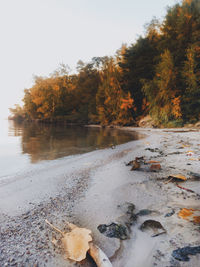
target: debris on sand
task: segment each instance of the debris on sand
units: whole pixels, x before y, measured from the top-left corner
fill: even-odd
[[[61,241],[64,248],[65,254],[68,259],[78,262],[80,262],[86,258],[88,252],[93,259],[96,263],[98,267],[112,267],[112,265],[109,259],[108,258],[101,249],[92,242],[91,231],[91,230],[84,228],[77,227],[76,225],[67,222],[67,227],[71,230],[67,233],[63,232],[53,225],[47,220],[44,221],[51,227],[51,228],[60,233],[62,237]],[[57,241],[55,244],[56,245]]]

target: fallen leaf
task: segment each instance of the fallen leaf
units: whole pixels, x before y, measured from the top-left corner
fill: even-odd
[[[158,163],[160,163],[160,161],[151,160],[147,162],[147,164]]]
[[[152,171],[156,171],[161,169],[161,165],[159,164],[152,164],[150,167],[151,172]]]
[[[192,209],[183,208],[178,214],[179,217],[186,220],[191,221],[195,223],[196,223],[200,224],[200,210],[193,209],[191,208]]]
[[[89,242],[92,241],[91,232],[91,231],[85,228],[83,228],[75,227],[72,231],[63,235],[62,242],[64,246],[67,257],[72,260],[80,262],[81,261],[86,258],[86,254],[89,249]]]
[[[199,159],[195,158],[189,158],[189,160],[195,161],[199,161]]]
[[[132,164],[133,165],[131,169],[131,171],[136,170],[140,168],[140,161],[139,163],[137,159],[135,159]]]
[[[188,179],[184,176],[180,174],[176,174],[178,175],[171,175],[167,178],[177,179],[178,180],[183,180],[184,181]]]

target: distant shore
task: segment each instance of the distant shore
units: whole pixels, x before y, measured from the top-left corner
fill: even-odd
[[[172,256],[173,250],[187,246],[200,246],[199,225],[183,219],[178,216],[181,208],[198,209],[200,204],[200,192],[199,181],[190,180],[190,172],[200,173],[199,160],[200,156],[199,147],[199,129],[153,129],[131,128],[127,128],[146,135],[145,139],[134,141],[118,146],[114,149],[109,148],[53,161],[44,164],[36,169],[32,169],[24,173],[17,174],[8,181],[0,185],[0,222],[1,228],[0,261],[3,266],[25,265],[38,266],[95,266],[88,259],[81,265],[72,263],[65,259],[63,253],[51,244],[52,236],[58,236],[43,222],[46,218],[59,228],[64,229],[66,220],[81,226],[91,229],[94,240],[111,259],[114,267],[133,267],[172,266],[197,267],[200,259],[200,254],[190,256],[190,262],[178,261]],[[135,204],[135,214],[142,210],[154,211],[142,216],[138,216],[136,222],[131,228],[130,239],[121,241],[115,238],[109,238],[100,233],[97,229],[98,224],[107,224],[118,221],[124,213],[119,207],[127,202]],[[138,229],[145,220],[158,220],[166,230],[166,234],[154,237]],[[130,172],[131,166],[125,165],[136,157],[143,157],[148,161],[160,161],[161,169],[155,172],[150,171],[147,164],[136,170]],[[193,193],[177,187],[175,183],[169,181],[168,177],[173,174],[181,174],[189,179],[180,186],[191,189]],[[188,151],[192,151],[192,156],[188,156]]]

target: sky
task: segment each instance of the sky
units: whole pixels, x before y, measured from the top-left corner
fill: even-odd
[[[94,56],[114,55],[116,51],[124,43],[129,44],[134,43],[139,36],[144,34],[144,25],[149,22],[154,16],[161,19],[165,16],[167,6],[171,6],[175,4],[176,0],[67,0],[0,0],[0,118],[6,118],[9,113],[9,107],[13,107],[17,103],[21,103],[24,89],[32,87],[33,81],[33,75],[46,76],[53,72],[61,63],[69,65],[73,72],[75,70],[76,64],[80,59],[87,63]]]

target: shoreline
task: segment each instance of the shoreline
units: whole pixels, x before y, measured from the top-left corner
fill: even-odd
[[[188,192],[177,187],[172,183],[164,184],[169,174],[178,173],[187,176],[190,171],[200,173],[198,161],[190,161],[186,154],[189,149],[194,151],[194,157],[200,156],[198,144],[198,129],[194,132],[190,129],[183,132],[166,129],[127,128],[131,130],[146,134],[145,138],[120,145],[113,149],[104,149],[56,161],[48,169],[42,168],[6,185],[0,185],[0,214],[1,236],[0,248],[1,252],[0,261],[3,266],[20,266],[24,265],[37,266],[79,266],[64,259],[62,252],[56,249],[51,242],[53,233],[45,224],[43,220],[47,219],[59,228],[64,230],[65,222],[69,221],[92,230],[94,240],[111,259],[114,267],[171,266],[188,266],[188,263],[175,260],[171,255],[173,250],[188,245],[196,246],[200,244],[199,231],[199,226],[179,218],[177,214],[181,208],[189,208],[198,209],[200,202],[198,195],[200,191],[198,181],[186,181],[183,186],[192,189],[195,193]],[[155,214],[140,217],[135,225],[131,227],[130,239],[121,242],[115,238],[109,238],[99,233],[96,227],[100,224],[106,224],[116,221],[122,214],[118,207],[126,202],[134,203],[137,212],[142,209],[155,210]],[[126,162],[145,155],[146,160],[159,160],[162,168],[157,172],[151,172],[144,170],[130,171],[130,166],[125,166]],[[140,231],[139,227],[145,219],[155,219],[161,222],[168,233],[154,238]],[[190,266],[196,267],[200,258],[199,254],[190,257]],[[148,151],[147,147],[153,149],[157,148],[164,153]],[[81,266],[93,266],[90,261],[85,261]],[[180,148],[181,143],[190,143],[190,146]],[[174,214],[168,218],[164,216],[174,210]],[[16,212],[16,206],[22,207]],[[127,130],[126,126],[120,129]]]

